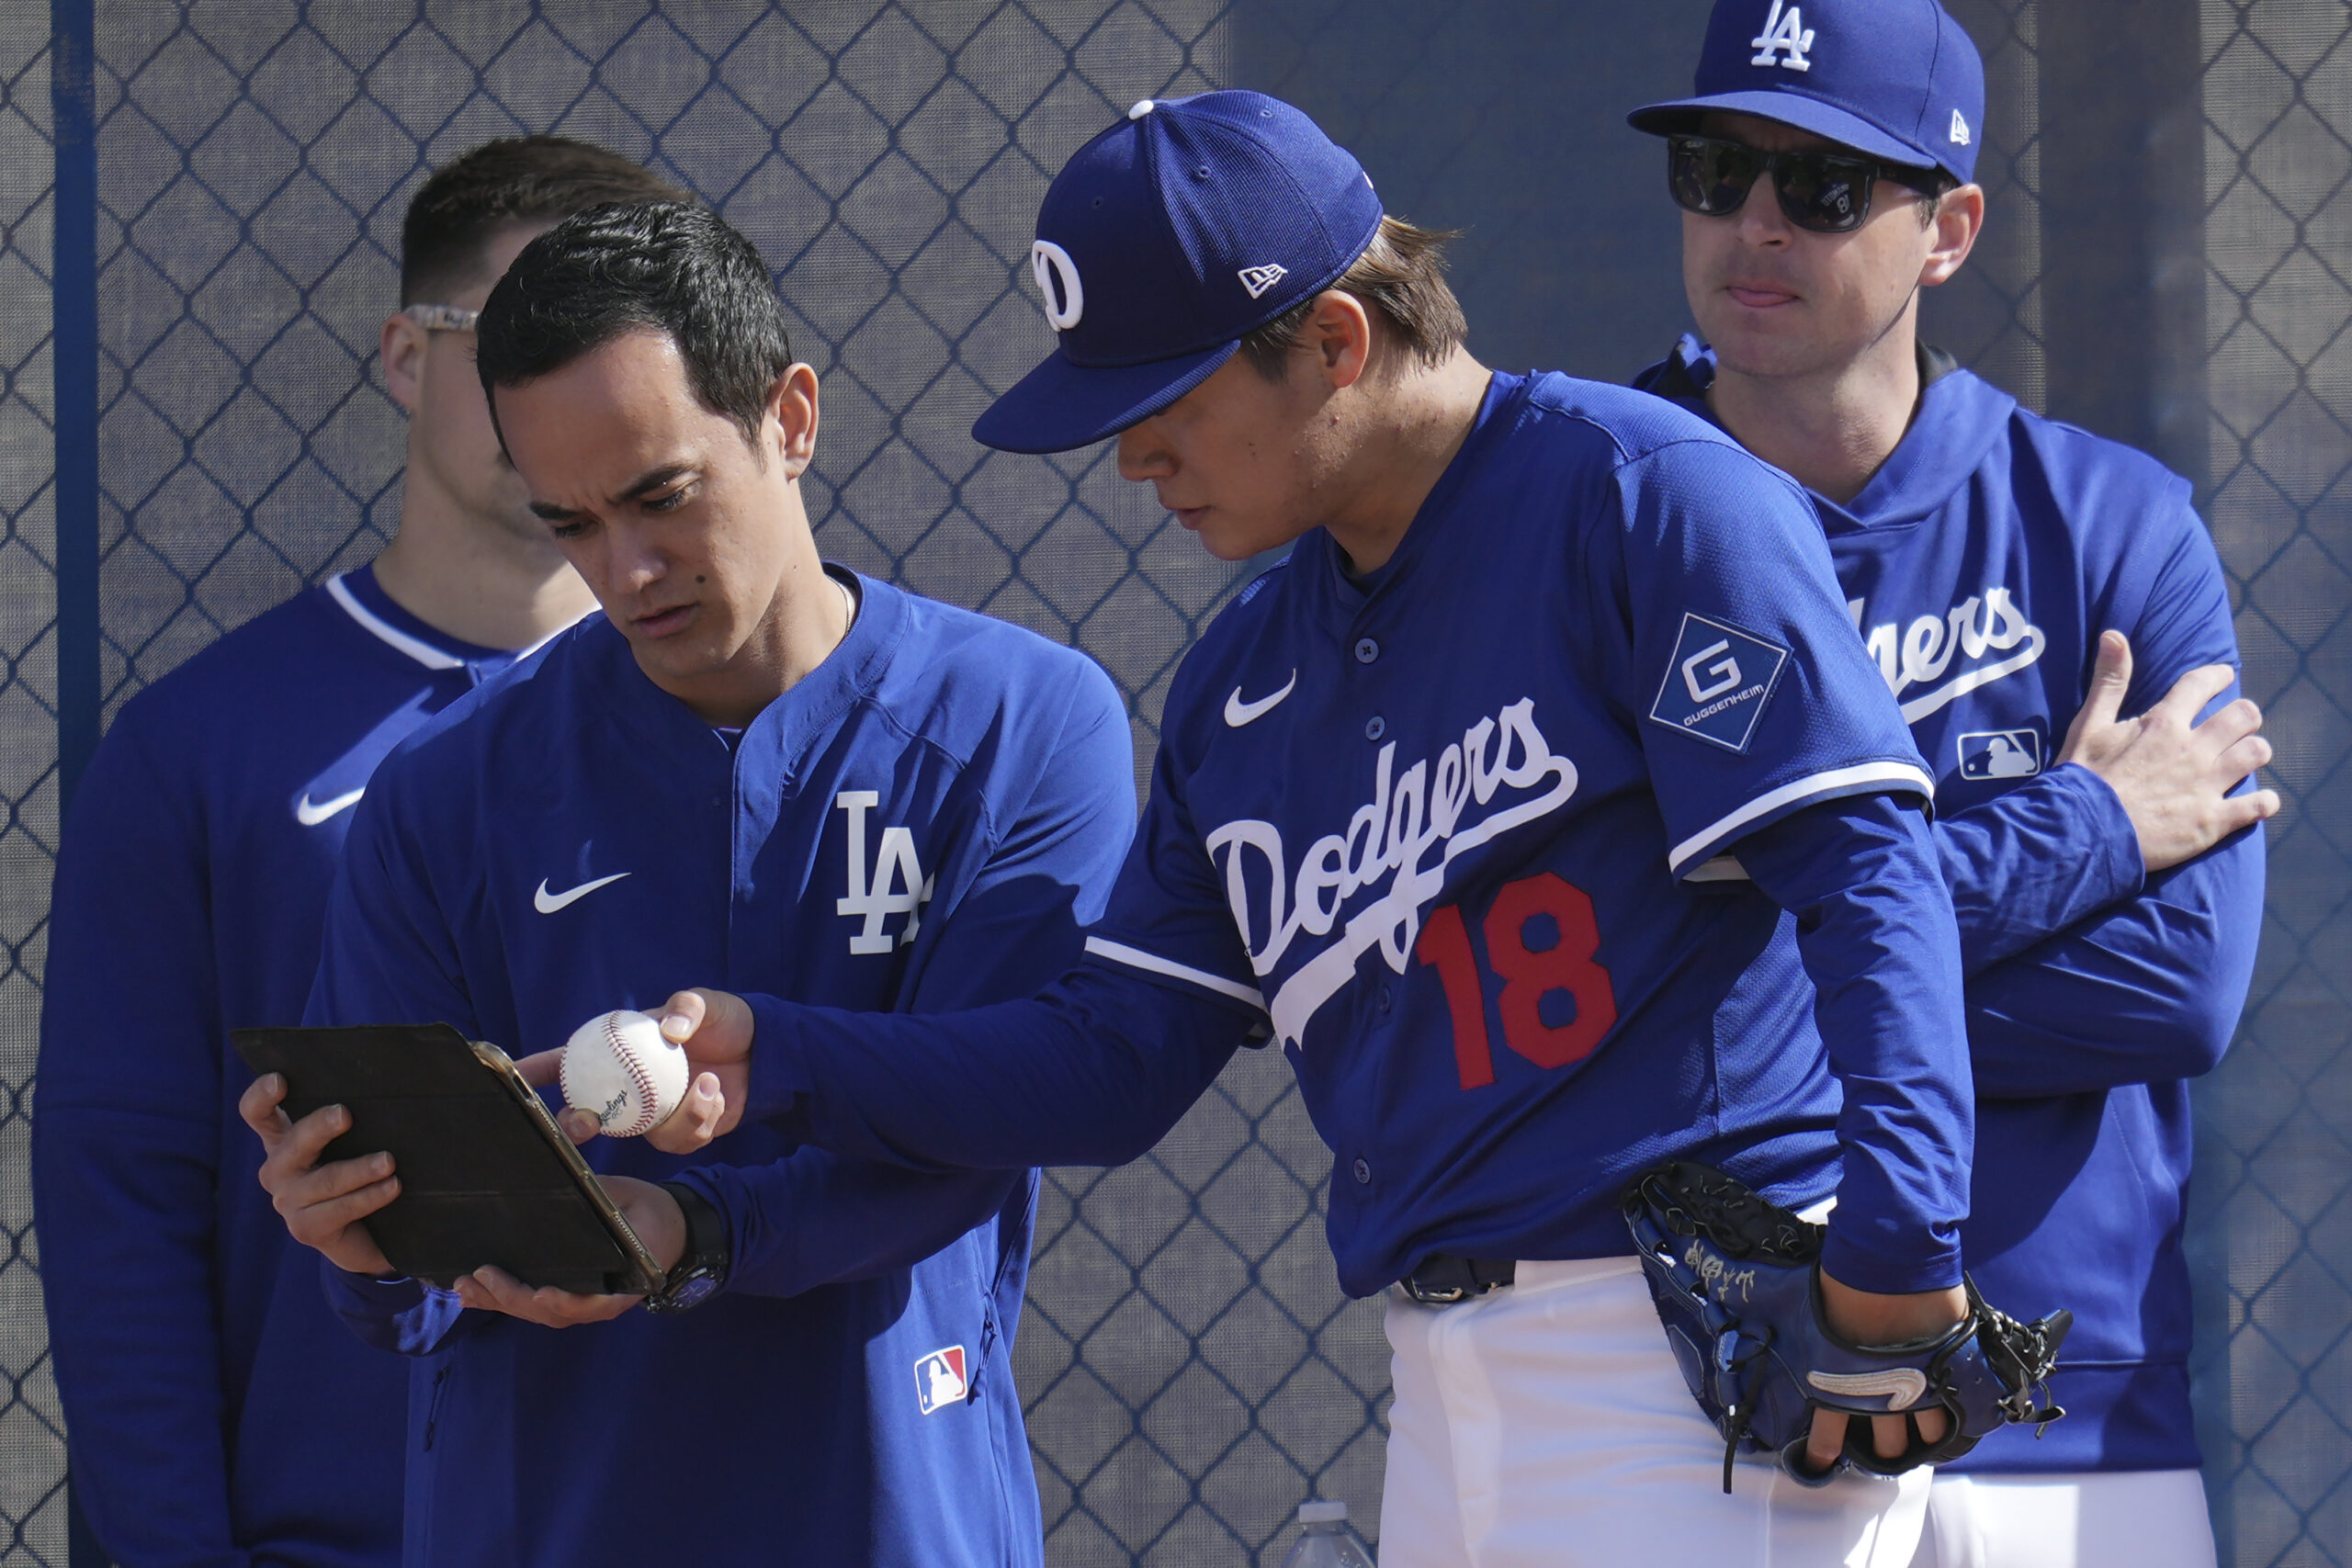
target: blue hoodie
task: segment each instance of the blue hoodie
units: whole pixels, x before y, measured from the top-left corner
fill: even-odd
[[[1971,1050],[1979,1100],[1971,1214],[1962,1230],[1962,1258],[1989,1301],[2021,1318],[2065,1306],[2077,1315],[2052,1390],[2069,1414],[2037,1441],[2020,1427],[1995,1433],[1953,1470],[2053,1472],[2197,1467],[2187,1367],[2193,1314],[2181,1233],[2192,1154],[2188,1080],[2215,1066],[2232,1036],[2250,980],[2261,920],[2265,871],[2260,830],[2247,830],[2187,864],[2145,875],[2131,821],[2102,780],[2052,755],[2086,695],[2100,633],[2113,627],[2131,637],[2135,667],[2124,714],[2143,713],[2194,667],[2239,662],[2225,582],[2186,481],[2138,451],[2037,415],[1936,351],[1922,350],[1923,390],[1910,430],[1859,495],[1844,505],[1813,496],[1853,618],[1937,776],[1938,839],[1961,928]],[[1713,354],[1690,336],[1634,384],[1707,416]]]

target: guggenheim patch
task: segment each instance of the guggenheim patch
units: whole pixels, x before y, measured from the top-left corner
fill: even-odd
[[[1736,752],[1745,752],[1758,719],[1789,659],[1788,649],[1725,624],[1687,612],[1650,717],[1668,728]]]

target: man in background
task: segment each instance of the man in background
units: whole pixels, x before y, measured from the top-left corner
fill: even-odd
[[[1641,108],[1631,122],[1668,139],[1669,190],[1681,207],[1685,286],[1699,329],[1638,383],[1709,418],[1809,489],[1854,619],[1937,778],[1937,842],[1960,922],[1978,1127],[1964,1257],[1986,1296],[2025,1318],[2064,1304],[2077,1314],[2051,1391],[2069,1415],[2039,1441],[2005,1429],[1936,1476],[1920,1568],[2189,1568],[2214,1562],[2188,1399],[2190,1290],[2180,1239],[2191,1151],[2188,1080],[2213,1067],[2229,1042],[2249,982],[2263,902],[2263,841],[2250,827],[2278,809],[2271,791],[2234,793],[2271,755],[2253,704],[2235,696],[2237,655],[2225,582],[2186,482],[2138,452],[2039,417],[1917,339],[1918,292],[1956,274],[1983,223],[1984,192],[1971,182],[1984,118],[1983,70],[1972,42],[1933,0],[1721,0],[1713,11],[1692,98]]]
[[[548,226],[593,204],[677,198],[675,189],[628,159],[566,138],[531,137],[489,142],[435,174],[413,197],[402,226],[401,306],[380,329],[386,389],[411,417],[399,530],[372,565],[334,578],[232,632],[125,705],[71,802],[55,878],[32,1161],[51,1338],[77,1496],[102,1546],[127,1568],[288,1562],[338,1567],[399,1561],[406,1365],[359,1345],[326,1306],[311,1254],[293,1247],[255,1178],[262,1152],[233,1110],[249,1079],[227,1039],[232,1027],[299,1023],[318,963],[320,924],[350,815],[379,759],[428,716],[594,606],[593,597],[526,508],[524,487],[503,458],[473,366],[471,320],[514,254]]]

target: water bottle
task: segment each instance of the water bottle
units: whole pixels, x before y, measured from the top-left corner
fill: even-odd
[[[1303,1532],[1283,1560],[1283,1568],[1375,1568],[1374,1556],[1347,1523],[1347,1504],[1341,1501],[1316,1501],[1303,1504],[1297,1511]]]

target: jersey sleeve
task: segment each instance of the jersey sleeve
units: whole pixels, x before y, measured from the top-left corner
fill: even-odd
[[[417,835],[399,818],[402,793],[396,777],[400,752],[379,770],[355,813],[323,921],[321,963],[304,1020],[309,1026],[446,1021],[473,1040],[486,1033],[464,981],[454,937],[435,897]],[[429,1355],[444,1348],[479,1314],[460,1309],[454,1295],[412,1280],[380,1280],[356,1276],[327,1264],[322,1271],[330,1307],[368,1343],[412,1356]]]
[[[52,893],[40,1027],[39,1115],[32,1122],[32,1172],[51,1357],[78,1498],[112,1559],[170,1566],[247,1562],[232,1535],[213,1256],[222,1094],[219,1012],[200,814],[149,756],[135,707],[107,735],[81,782],[67,818]]]
[[[1944,1288],[1960,1282],[1960,1225],[1968,1210],[1974,1122],[1968,1051],[1961,1013],[1958,939],[1928,827],[1917,801],[1879,795],[1826,799],[1785,816],[1739,840],[1740,858],[1759,889],[1794,915],[1798,952],[1814,988],[1816,1023],[1843,1094],[1837,1126],[1843,1169],[1822,1262],[1832,1277],[1857,1289],[1890,1294]]]
[[[1211,1084],[1246,1036],[1263,1027],[1264,1013],[1247,959],[1182,805],[1182,775],[1164,743],[1155,767],[1152,796],[1112,890],[1105,919],[1085,936],[1085,960],[1036,998],[934,1018],[864,1015],[752,998],[756,1024],[750,1098],[752,1113],[767,1113],[792,1136],[867,1157],[927,1168],[1125,1163],[1149,1150]]]
[[[2069,763],[2026,781],[1983,804],[1937,822],[1934,836],[1959,924],[1964,973],[1971,976],[2141,891],[2145,872],[2135,831],[2114,790],[2087,769]]]
[[[2058,1095],[2198,1076],[2217,1066],[2229,1043],[2251,982],[2266,886],[2265,834],[2257,825],[2190,862],[2148,876],[2125,897],[2041,931],[1973,975],[1966,993],[1978,1091],[1998,1099]],[[2175,546],[2156,558],[2136,618],[2122,627],[2134,646],[2134,682],[2122,711],[2138,714],[2161,700],[2181,676],[2204,665],[2239,663],[2226,588],[2211,543],[2178,486]],[[2107,831],[2126,850],[2135,873],[2141,863],[2136,839],[2118,803]],[[2198,716],[2200,722],[2240,695],[2234,681]],[[2113,793],[2094,778],[2088,783],[2111,802]]]
[[[1594,535],[1595,626],[1608,640],[1597,650],[1638,731],[1668,834],[1669,869],[1684,876],[1743,835],[1816,801],[1883,792],[1931,799],[1933,784],[1883,681],[1855,636],[1814,510],[1792,484],[1726,443],[1691,440],[1675,443],[1623,466],[1617,474],[1618,526]]]
[[[1087,960],[1262,1015],[1267,1009],[1221,878],[1193,822],[1186,792],[1186,773],[1173,743],[1163,743],[1155,760],[1148,802],[1102,921],[1085,939]]]
[[[2141,894],[2144,867],[2130,819],[2110,787],[2080,767],[2063,766],[1938,825],[1939,844],[1961,926],[1965,967],[1971,976]],[[2199,666],[2238,663],[2226,586],[2208,534],[2190,506],[2186,483],[2167,475],[2169,510],[2163,522],[2136,530],[2109,592],[2093,592],[2132,643],[2134,674],[2121,711],[2136,716],[2160,702],[2180,678]],[[2085,700],[2092,668],[2086,649],[2075,698]],[[2234,687],[2209,705],[2199,722],[2237,696]],[[2172,533],[2168,549],[2161,541],[2166,525]]]
[[[1006,822],[987,862],[950,910],[905,1007],[912,1014],[952,1012],[1025,996],[1043,988],[1078,957],[1083,924],[1101,912],[1135,821],[1131,743],[1124,706],[1105,675],[1091,666],[1027,796],[998,807]],[[866,1278],[919,1261],[1010,1205],[1026,1211],[1033,1180],[1024,1170],[965,1168],[927,1171],[808,1146],[768,1167],[695,1167],[677,1179],[699,1190],[727,1217],[733,1253],[729,1289],[787,1296],[819,1284]],[[754,1014],[780,1005],[759,998]]]

